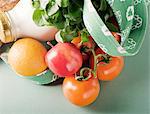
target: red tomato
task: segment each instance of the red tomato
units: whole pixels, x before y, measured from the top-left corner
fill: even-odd
[[[97,66],[97,75],[99,80],[108,81],[115,79],[121,72],[124,66],[124,58],[122,57],[111,57],[111,61],[110,59],[109,63],[100,62]]]
[[[100,91],[100,86],[98,81],[99,80],[95,78],[91,78],[86,81],[79,81],[74,79],[76,78],[72,77],[68,77],[64,79],[63,85],[62,87],[64,95],[69,101],[75,105],[80,106],[85,106],[90,104],[95,101]]]
[[[106,54],[101,48],[97,48],[95,51],[96,55],[101,54]]]
[[[83,59],[83,66],[88,66],[89,64],[89,58],[90,58],[89,54],[85,53],[82,53]]]
[[[82,65],[83,60],[82,58],[82,54],[81,54],[79,49],[78,49],[73,45],[69,43],[59,43],[56,45],[51,49],[50,49],[46,55],[45,60],[50,70],[61,77],[69,76],[74,74],[79,70]]]
[[[110,19],[114,26],[115,25],[118,29],[119,27],[119,25],[115,17],[111,17]]]
[[[118,33],[114,32],[111,32],[112,34],[119,43],[121,42],[121,37]]]

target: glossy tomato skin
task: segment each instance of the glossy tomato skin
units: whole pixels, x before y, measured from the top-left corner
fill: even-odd
[[[57,75],[61,77],[64,77],[72,75],[78,71],[82,65],[83,60],[82,55],[80,52],[80,50],[78,49],[73,45],[69,43],[58,43],[58,44],[53,47],[53,48],[49,50],[45,57],[45,60],[50,70],[53,72]]]
[[[111,61],[110,59],[109,63],[106,63],[102,62],[97,65],[97,75],[99,80],[106,81],[110,81],[116,78],[121,72],[124,66],[124,58],[122,57],[111,57]]]
[[[97,78],[90,78],[89,80],[85,81],[79,81],[74,79],[76,78],[72,77],[68,77],[64,79],[63,85],[62,87],[64,95],[72,104],[79,106],[86,106],[94,102],[98,96],[98,95],[100,91],[100,87],[99,82]]]

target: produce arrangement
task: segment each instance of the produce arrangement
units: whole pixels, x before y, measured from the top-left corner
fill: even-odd
[[[109,48],[107,49],[101,44],[99,44],[100,40],[94,37],[104,37],[99,34],[100,36],[95,35],[94,33],[90,31],[90,27],[88,27],[88,23],[83,19],[85,19],[84,15],[86,4],[86,0],[52,0],[48,0],[43,3],[39,0],[32,0],[32,4],[34,8],[33,19],[36,25],[41,26],[52,26],[57,27],[58,31],[55,35],[55,39],[48,41],[39,41],[34,38],[27,37],[18,39],[16,41],[2,46],[3,52],[0,57],[7,62],[16,73],[22,77],[26,78],[39,83],[40,84],[47,84],[54,83],[61,79],[62,88],[65,98],[69,100],[73,104],[79,106],[86,106],[94,102],[98,96],[100,92],[100,81],[111,81],[118,77],[122,71],[124,67],[124,59],[123,55],[128,55],[131,53],[127,51],[129,50],[124,50],[124,48],[120,48],[126,43],[125,39],[129,34],[133,35],[135,33],[127,29],[125,34],[123,34],[123,29],[126,25],[122,26],[115,13],[111,6],[113,1],[109,0],[88,0],[87,5],[93,5],[93,7],[102,21],[105,25],[104,33],[106,37],[105,41],[111,48],[110,40],[114,42],[119,46],[118,50],[112,56],[109,52]],[[129,18],[129,22],[127,26],[133,27],[131,20],[133,20],[134,16],[131,5],[129,11],[130,15],[126,18]],[[136,48],[136,42],[132,39],[127,41],[129,45],[125,46],[129,48],[133,48],[133,44]],[[92,13],[92,8],[88,10]],[[119,52],[120,56],[116,56]],[[109,35],[112,39],[109,39]],[[98,32],[101,30],[97,30]],[[90,2],[91,4],[88,4]]]

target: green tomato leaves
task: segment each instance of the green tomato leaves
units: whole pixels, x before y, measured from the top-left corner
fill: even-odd
[[[66,8],[64,7],[68,7],[69,3],[69,0],[61,0],[61,7]]]
[[[74,30],[72,29],[71,29],[68,25],[65,29],[61,30],[60,34],[64,42],[71,42],[73,38],[78,36],[78,32],[75,28]]]
[[[87,32],[82,31],[81,34],[81,39],[82,43],[90,41],[89,40]]]
[[[44,10],[40,9],[36,9],[33,14],[33,20],[37,25],[42,26],[49,25],[49,24],[45,18],[45,14]]]

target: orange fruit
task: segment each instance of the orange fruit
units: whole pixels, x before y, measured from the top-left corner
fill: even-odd
[[[12,68],[13,69],[19,74],[25,76],[33,76],[40,73],[46,69],[47,67],[46,62],[45,64],[45,59],[44,59],[47,52],[46,48],[38,41],[34,39],[30,38],[22,38],[24,39],[20,39],[15,42],[9,51],[8,56],[8,62]]]

